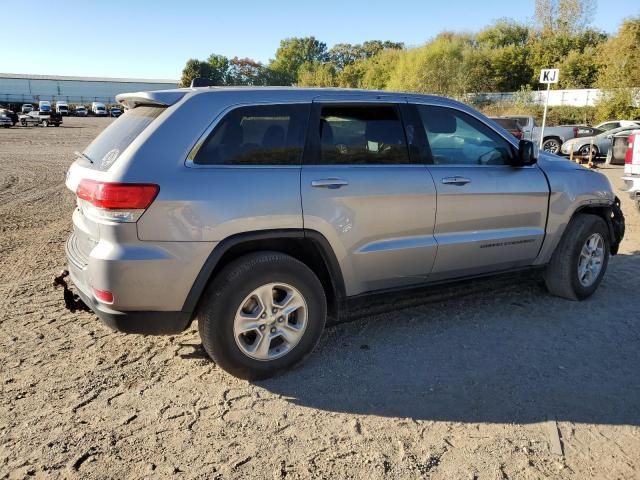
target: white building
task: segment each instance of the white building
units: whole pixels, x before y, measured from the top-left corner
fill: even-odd
[[[54,102],[58,100],[63,100],[69,103],[86,104],[96,101],[107,103],[114,103],[116,95],[122,93],[176,88],[180,81],[174,80],[164,80],[113,78],[37,75],[4,73],[0,73],[0,104],[19,105],[23,103],[36,103],[41,100],[48,100]]]

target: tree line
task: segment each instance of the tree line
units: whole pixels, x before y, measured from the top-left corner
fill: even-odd
[[[359,44],[339,43],[330,48],[316,37],[288,38],[281,41],[273,59],[266,64],[247,58],[230,58],[213,53],[207,60],[189,59],[182,73],[182,85],[188,86],[194,77],[206,77],[218,85],[288,85],[399,90],[462,97],[469,93],[523,90],[537,88],[540,68],[561,68],[559,88],[590,88],[615,89],[640,86],[640,16],[624,20],[616,34],[610,35],[589,26],[594,12],[594,0],[536,0],[535,21],[531,24],[523,24],[510,19],[501,19],[475,33],[442,32],[421,46],[409,48],[400,42],[373,40]],[[631,104],[630,98],[617,98],[626,94],[614,94],[617,102]]]

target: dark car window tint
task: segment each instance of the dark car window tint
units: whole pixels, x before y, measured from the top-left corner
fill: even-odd
[[[427,106],[418,106],[423,125],[427,136],[434,164],[455,165],[507,165],[511,163],[512,155],[512,149],[510,144],[496,132],[486,125],[468,114],[447,107]]]
[[[141,106],[129,110],[106,128],[85,150],[84,153],[93,160],[93,163],[86,162],[87,167],[98,170],[107,170],[117,159],[121,153],[163,112],[166,111],[164,107]],[[37,111],[32,114],[37,117]]]
[[[490,118],[494,121],[500,125],[504,128],[508,130],[517,130],[521,129],[519,122],[517,120],[508,118]]]
[[[198,152],[194,160],[194,164],[207,165],[300,165],[309,105],[264,105],[237,108],[228,113],[217,126]]]
[[[320,160],[322,164],[405,164],[410,163],[403,127],[397,109],[393,106],[324,106],[321,110],[319,129],[320,145]]]

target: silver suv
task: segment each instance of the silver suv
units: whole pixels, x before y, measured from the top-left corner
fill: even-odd
[[[69,169],[66,184],[78,198],[73,218],[74,230],[67,243],[70,276],[81,298],[107,325],[125,332],[152,334],[178,333],[196,319],[205,350],[220,367],[241,378],[265,378],[300,361],[315,347],[329,314],[337,318],[352,298],[391,289],[444,282],[531,267],[542,267],[549,292],[575,301],[591,296],[602,280],[610,254],[615,254],[624,232],[624,220],[607,177],[554,156],[538,153],[531,142],[519,141],[500,126],[466,105],[440,97],[396,93],[324,89],[266,88],[189,88],[119,95],[118,100],[128,110],[92,142]]]

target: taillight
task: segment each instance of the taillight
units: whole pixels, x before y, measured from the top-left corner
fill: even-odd
[[[94,295],[96,299],[103,303],[112,304],[114,300],[114,297],[112,292],[104,290],[101,290],[94,287],[92,287],[92,290]]]
[[[82,179],[79,184],[76,191],[76,195],[79,201],[79,205],[85,214],[97,220],[102,220],[120,222],[135,222],[151,204],[159,192],[159,186],[154,184],[113,183],[103,182],[87,179]]]
[[[633,162],[633,149],[634,139],[635,135],[630,135],[628,138],[628,147],[625,156],[625,164],[627,164],[631,165]]]

